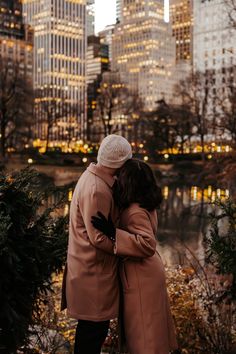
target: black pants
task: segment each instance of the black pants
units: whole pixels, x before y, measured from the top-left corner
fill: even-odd
[[[110,321],[94,322],[93,321],[79,320],[76,330],[75,343],[74,350],[74,354],[100,354],[102,346],[104,342],[108,332],[109,326]]]

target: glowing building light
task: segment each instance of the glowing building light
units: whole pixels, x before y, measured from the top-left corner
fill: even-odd
[[[169,0],[165,0],[164,2],[165,6],[164,11],[164,20],[165,22],[169,22]]]

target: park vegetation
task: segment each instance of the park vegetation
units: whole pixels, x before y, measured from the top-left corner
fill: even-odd
[[[2,173],[0,186],[0,266],[1,270],[0,291],[0,351],[9,353],[38,353],[42,352],[55,353],[63,353],[62,348],[68,352],[72,351],[75,323],[66,319],[65,313],[60,313],[59,306],[60,301],[61,273],[65,261],[66,255],[68,232],[68,216],[62,216],[60,207],[65,203],[66,192],[58,189],[49,181],[42,180],[42,176],[31,170],[27,169],[12,175]],[[187,266],[167,269],[167,281],[172,310],[177,330],[178,339],[182,353],[201,354],[205,353],[220,354],[230,354],[236,339],[235,335],[236,311],[235,287],[236,271],[235,265],[236,253],[236,207],[235,202],[227,200],[223,202],[217,202],[210,217],[210,232],[205,236],[206,248],[206,259],[203,263],[193,259],[194,255],[187,248],[186,255],[189,262]],[[113,321],[104,349],[111,353],[116,353],[117,347],[117,323]],[[46,205],[52,194],[56,195],[57,204]]]

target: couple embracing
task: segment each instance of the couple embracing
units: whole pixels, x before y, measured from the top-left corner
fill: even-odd
[[[143,162],[132,158],[132,148],[126,139],[117,135],[109,135],[102,142],[98,152],[97,164],[91,164],[81,176],[74,191],[70,209],[70,223],[67,262],[64,278],[63,295],[63,308],[67,307],[68,316],[78,320],[75,339],[74,354],[99,354],[108,332],[110,320],[122,315],[126,342],[130,354],[167,354],[177,348],[174,328],[170,311],[165,279],[165,271],[160,257],[156,249],[157,216],[156,211],[161,201],[161,193],[156,184],[154,176],[149,166]]]

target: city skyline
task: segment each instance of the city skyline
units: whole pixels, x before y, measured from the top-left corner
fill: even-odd
[[[184,87],[185,79],[189,78],[190,84],[196,85],[195,79],[199,73],[201,87],[206,93],[207,110],[204,114],[210,119],[223,110],[212,108],[219,93],[225,101],[232,92],[235,72],[235,34],[227,25],[227,14],[224,10],[224,3],[220,0],[217,4],[213,2],[193,2],[189,0],[172,0],[167,3],[162,0],[151,1],[147,0],[117,0],[111,4],[116,11],[117,23],[108,25],[94,37],[94,14],[99,15],[94,6],[98,0],[51,0],[17,0],[24,7],[14,8],[5,0],[6,6],[1,10],[2,22],[2,36],[0,54],[14,58],[16,62],[20,60],[20,71],[34,70],[30,75],[34,92],[34,113],[32,117],[35,122],[34,135],[41,145],[46,143],[46,148],[67,142],[68,149],[77,141],[87,138],[88,122],[93,122],[87,113],[89,108],[95,111],[97,104],[97,98],[101,93],[101,82],[108,88],[107,79],[118,73],[113,86],[123,86],[130,96],[136,96],[142,103],[142,109],[146,112],[155,112],[158,101],[164,101],[169,105],[180,105],[182,101],[180,88]],[[29,27],[34,38],[31,47],[25,42],[20,44],[17,38],[12,39],[12,34],[23,36],[17,29],[21,29],[23,17],[25,29]],[[110,114],[97,113],[106,120],[113,117],[112,124],[121,119],[128,119],[128,113],[122,115],[121,110],[116,112],[112,101]],[[92,83],[92,95],[87,88]],[[103,14],[111,12],[103,7]],[[110,72],[104,80],[104,71]],[[167,21],[167,11],[170,15],[170,21]],[[201,79],[207,74],[209,79]],[[104,15],[99,17],[104,20]]]

